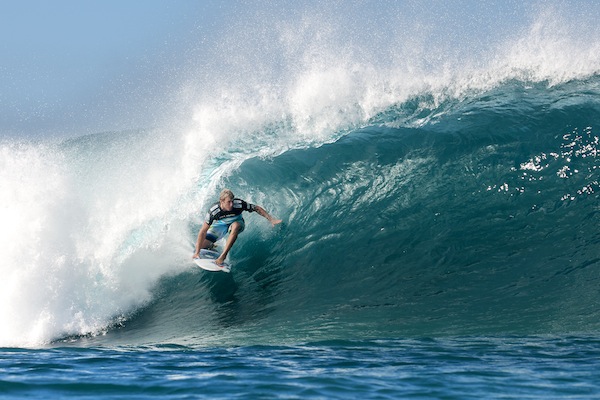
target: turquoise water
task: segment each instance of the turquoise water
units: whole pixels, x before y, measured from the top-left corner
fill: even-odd
[[[81,398],[582,398],[600,397],[598,376],[600,280],[599,184],[600,65],[596,31],[582,19],[561,19],[547,10],[487,47],[432,47],[425,32],[420,52],[416,43],[391,46],[361,48],[361,40],[376,40],[375,32],[351,44],[324,19],[294,21],[294,15],[273,25],[275,41],[265,34],[254,49],[258,66],[232,58],[218,70],[190,76],[189,100],[174,120],[149,128],[65,138],[1,139],[0,151],[0,398]],[[256,214],[245,214],[246,228],[230,254],[232,273],[205,273],[192,264],[193,248],[204,213],[223,187],[285,221],[274,229]],[[243,41],[251,24],[234,28],[233,37]],[[385,58],[374,50],[391,49]]]
[[[582,399],[597,398],[600,394],[598,361],[600,353],[600,339],[588,336],[544,337],[509,337],[469,337],[445,339],[414,339],[318,342],[288,346],[254,346],[203,348],[195,349],[181,346],[127,347],[108,349],[89,347],[57,347],[39,350],[5,349],[0,353],[0,388],[5,398],[29,397],[40,398],[314,398],[433,398],[456,399],[505,398],[567,398]]]

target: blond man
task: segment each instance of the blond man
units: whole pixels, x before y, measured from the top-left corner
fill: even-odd
[[[214,262],[218,265],[222,265],[238,236],[245,228],[245,222],[241,215],[243,211],[252,212],[256,212],[260,215],[265,218],[274,226],[281,223],[283,220],[274,218],[270,215],[261,207],[236,198],[231,190],[226,189],[221,192],[219,201],[213,204],[208,211],[198,235],[193,258],[198,258],[201,248],[211,248],[214,243],[229,233],[223,252]]]

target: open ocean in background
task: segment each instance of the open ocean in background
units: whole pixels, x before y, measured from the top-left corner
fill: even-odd
[[[512,398],[600,398],[600,131],[600,36],[547,10],[531,16],[531,24],[500,42],[483,57],[456,61],[454,50],[430,55],[425,41],[419,54],[403,42],[382,61],[360,46],[348,47],[324,21],[289,20],[275,27],[273,47],[249,47],[259,53],[198,92],[190,123],[58,139],[0,140],[0,398],[434,398],[453,399]],[[231,253],[232,274],[201,272],[191,261],[194,243],[205,211],[224,187],[285,221],[273,230],[260,216],[245,213],[246,227]],[[251,65],[261,55],[272,64]]]

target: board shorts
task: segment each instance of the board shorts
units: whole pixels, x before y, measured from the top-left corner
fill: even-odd
[[[241,226],[239,232],[240,233],[244,231],[245,227],[245,222],[241,215],[230,217],[214,221],[212,225],[209,228],[206,235],[206,239],[214,243],[225,236],[229,231],[231,225],[235,222],[239,222]]]

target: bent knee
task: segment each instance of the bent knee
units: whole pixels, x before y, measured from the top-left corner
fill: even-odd
[[[240,233],[243,229],[242,225],[238,222],[234,222],[230,227],[229,229],[230,233]]]

